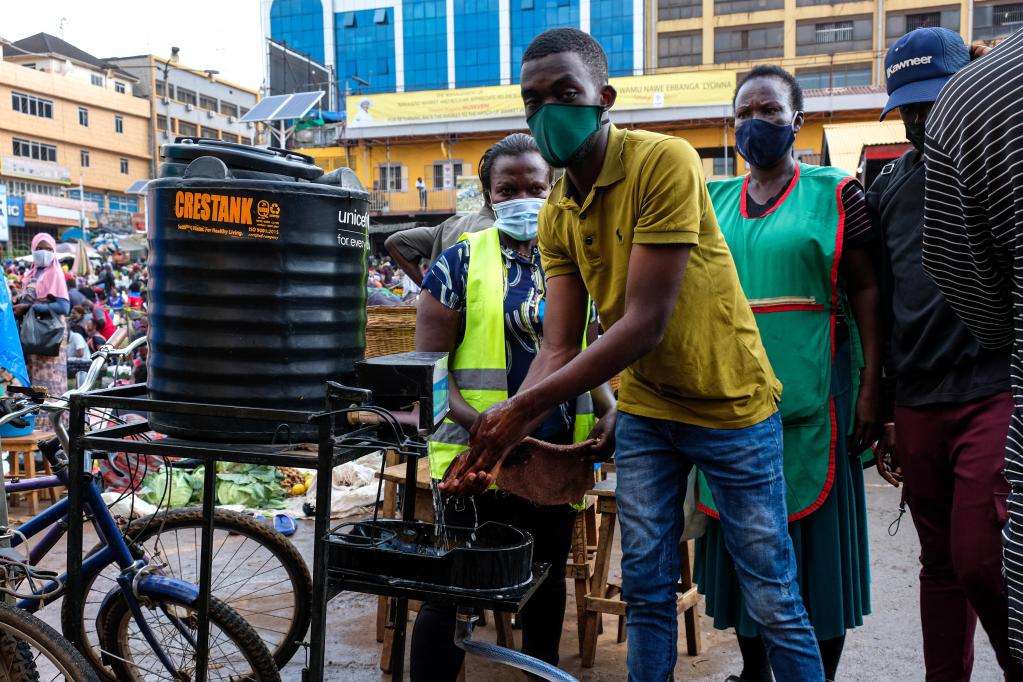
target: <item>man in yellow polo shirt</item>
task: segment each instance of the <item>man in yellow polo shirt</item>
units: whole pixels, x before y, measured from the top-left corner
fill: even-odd
[[[781,423],[775,406],[782,388],[773,373],[710,202],[698,154],[682,139],[643,131],[626,131],[610,125],[607,116],[617,94],[608,83],[606,57],[595,39],[576,29],[554,29],[537,36],[524,53],[520,82],[529,126],[546,161],[567,171],[553,189],[540,216],[539,247],[548,279],[544,341],[518,395],[485,411],[471,431],[472,450],[444,485],[445,492],[473,492],[490,484],[494,465],[558,404],[622,373],[616,434],[617,495],[622,534],[623,597],[627,603],[629,679],[656,682],[672,679],[677,649],[676,585],[680,576],[679,544],[687,477],[693,464],[705,473],[721,516],[726,545],[734,558],[745,601],[762,630],[776,680],[818,682],[824,679],[818,648],[795,582],[796,568],[787,526],[782,467]],[[584,332],[587,291],[596,304],[607,333],[581,353],[577,341]]]

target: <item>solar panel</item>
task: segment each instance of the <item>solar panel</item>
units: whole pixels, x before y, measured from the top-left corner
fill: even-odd
[[[297,93],[292,95],[290,100],[273,115],[273,119],[277,120],[286,119],[299,119],[309,112],[324,95],[324,91],[315,91],[311,92]]]
[[[146,191],[146,187],[150,180],[139,180],[132,183],[126,191],[127,194],[144,194]]]
[[[241,122],[273,120],[274,113],[293,96],[291,95],[275,95],[261,100],[247,113],[240,120]]]

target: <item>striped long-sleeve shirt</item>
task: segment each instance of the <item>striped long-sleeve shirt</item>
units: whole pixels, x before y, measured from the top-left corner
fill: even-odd
[[[1019,31],[987,55],[969,64],[944,87],[927,120],[927,136],[924,247],[924,269],[933,277],[953,309],[982,344],[991,348],[1013,344],[1010,374],[1015,406],[1008,432],[1005,475],[1013,490],[1009,498],[1009,521],[1005,528],[1005,571],[1009,593],[1011,645],[1015,656],[1023,659],[1023,31]]]

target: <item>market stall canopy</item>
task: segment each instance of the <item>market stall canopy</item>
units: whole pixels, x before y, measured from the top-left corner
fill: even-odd
[[[880,145],[907,145],[908,141],[905,136],[905,129],[901,119],[892,121],[834,124],[825,124],[824,129],[822,147],[822,165],[830,165],[841,169],[852,175],[860,176],[860,162],[865,148]],[[901,154],[900,150],[895,156]]]

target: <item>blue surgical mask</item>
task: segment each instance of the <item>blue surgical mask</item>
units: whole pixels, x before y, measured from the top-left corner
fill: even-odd
[[[515,199],[493,204],[496,217],[495,227],[509,237],[518,241],[529,241],[536,237],[538,227],[538,214],[546,199],[529,197],[531,198]]]
[[[795,133],[791,124],[778,125],[759,119],[754,118],[747,121],[735,129],[736,148],[739,153],[749,164],[758,168],[770,168],[780,161],[790,150],[795,140]]]

